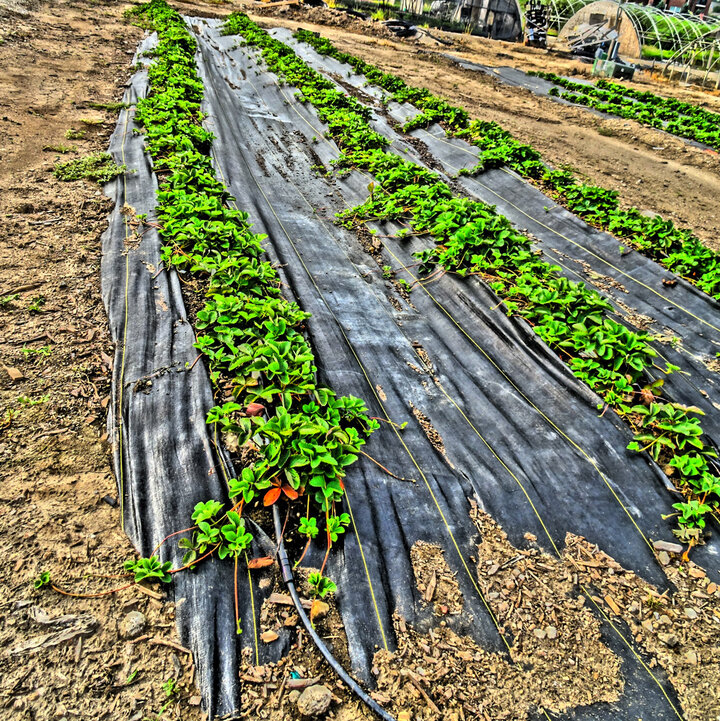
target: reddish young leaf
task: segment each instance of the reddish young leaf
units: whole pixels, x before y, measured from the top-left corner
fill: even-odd
[[[258,569],[270,566],[274,564],[274,559],[270,557],[262,557],[258,558],[254,558],[249,560],[247,564],[249,569]]]
[[[283,485],[282,490],[286,496],[292,500],[297,499],[299,495],[297,491],[288,485]]]
[[[247,416],[257,416],[262,415],[265,411],[265,406],[259,403],[249,403],[245,410]]]
[[[269,506],[274,504],[279,498],[281,493],[281,489],[277,487],[269,489],[265,495],[263,500],[264,506]]]

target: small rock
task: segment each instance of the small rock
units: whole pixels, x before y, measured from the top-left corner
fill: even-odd
[[[315,716],[319,716],[325,713],[329,707],[332,699],[332,693],[323,685],[318,684],[309,687],[304,690],[297,701],[297,706],[298,710],[302,715],[311,717]]]
[[[147,624],[147,620],[144,614],[138,611],[131,611],[125,616],[120,625],[120,634],[122,638],[130,639],[139,636],[145,629]]]
[[[698,615],[696,610],[695,609],[691,607],[686,607],[685,610],[686,616],[690,619],[696,619]]]
[[[261,634],[261,638],[264,643],[269,643],[273,642],[279,638],[278,634],[274,631],[266,631]]]
[[[714,595],[718,587],[716,583],[712,582],[706,587],[707,594]]]
[[[670,542],[663,541],[659,540],[654,542],[654,548],[658,551],[664,551],[668,553],[677,554],[681,554],[683,551],[683,546],[679,544]]]
[[[290,703],[296,703],[302,693],[298,690],[296,688],[295,690],[291,690],[288,695],[288,700],[289,698]]]
[[[16,368],[4,366],[6,371],[12,381],[16,381],[21,380],[25,378],[24,374]]]
[[[698,665],[699,661],[698,654],[694,651],[689,651],[683,655],[684,661],[690,665]]]
[[[659,561],[661,565],[665,566],[669,565],[670,561],[670,559],[669,554],[665,551],[660,551],[657,556]]]
[[[406,711],[403,711],[399,712],[397,717],[397,721],[411,721],[411,719],[410,712]]]
[[[543,629],[539,628],[534,628],[533,632],[536,637],[541,640],[545,638],[546,637],[546,633]]]
[[[548,626],[545,630],[548,639],[554,640],[557,636],[557,631],[556,627],[552,626]]]
[[[195,695],[191,697],[190,697],[188,701],[188,704],[192,706],[198,706],[201,704],[201,700],[202,700],[200,695]]]
[[[659,640],[670,648],[673,648],[678,645],[679,641],[678,637],[674,634],[668,633],[659,633],[658,636]]]

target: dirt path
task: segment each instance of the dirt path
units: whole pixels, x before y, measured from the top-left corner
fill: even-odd
[[[89,107],[86,103],[111,103],[120,101],[140,32],[121,21],[123,3],[61,2],[31,7],[0,4],[0,151],[0,205],[5,231],[0,241],[0,547],[5,560],[0,571],[0,717],[21,719],[152,719],[168,701],[163,718],[197,719],[201,717],[190,655],[154,641],[177,643],[173,604],[132,589],[99,599],[74,599],[47,590],[33,591],[32,580],[45,570],[60,587],[92,593],[122,585],[126,580],[101,576],[123,573],[122,562],[135,554],[121,528],[105,426],[112,353],[100,291],[100,234],[106,229],[109,204],[98,185],[85,181],[61,183],[49,173],[55,162],[105,150],[117,113]],[[131,641],[124,632],[129,612],[139,612],[137,634]],[[70,141],[65,135],[71,128],[85,135]],[[51,145],[75,149],[64,153],[45,149]]]
[[[542,69],[565,72],[587,68],[576,61],[555,58],[545,52],[510,44],[444,34],[444,38],[452,38],[456,46],[448,48],[427,40],[418,43],[402,42],[357,32],[364,24],[341,28],[298,21],[298,14],[278,11],[271,17],[257,18],[265,22],[292,28],[302,27],[319,32],[333,41],[338,47],[401,77],[409,83],[424,87],[468,110],[474,118],[496,121],[519,139],[537,148],[551,165],[573,169],[585,181],[619,191],[622,204],[658,213],[695,232],[712,247],[718,247],[717,230],[720,220],[716,200],[720,187],[720,165],[717,155],[689,146],[680,139],[625,119],[603,119],[583,109],[563,106],[546,98],[537,97],[526,90],[503,85],[481,73],[462,69],[440,54],[448,52],[474,62],[495,65],[513,65],[522,69]],[[677,90],[671,92],[690,96],[690,100],[720,106],[717,98],[706,93]],[[663,92],[656,83],[652,89]]]

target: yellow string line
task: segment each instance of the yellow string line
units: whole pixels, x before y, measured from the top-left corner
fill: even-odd
[[[253,175],[248,168],[249,173],[263,197],[268,207],[275,217],[282,230],[305,269],[308,275],[323,301],[325,300],[314,279],[307,268],[290,236],[271,203]],[[385,634],[381,618],[379,609],[375,601],[375,595],[370,576],[366,565],[365,569],[372,599],[381,634],[385,641]],[[225,177],[219,162],[215,157],[216,164],[222,180],[225,185]],[[239,211],[237,204],[234,200],[230,203]],[[249,81],[256,93],[258,92],[255,86]],[[331,314],[335,317],[331,310],[327,307]],[[355,530],[357,536],[357,528]]]
[[[353,527],[366,575],[369,580],[370,576],[367,562],[359,535],[358,530],[356,525],[348,492],[346,486],[345,491],[345,496],[350,514]],[[389,652],[389,648],[382,623],[380,623],[380,630],[385,650]],[[378,608],[372,584],[370,584],[369,588],[372,598],[372,602],[376,609]]]
[[[129,222],[127,214],[123,214],[124,232],[125,277],[124,300],[124,313],[121,364],[119,379],[118,416],[117,420],[119,432],[118,448],[119,452],[120,498],[121,530],[124,531],[124,502],[125,498],[124,483],[123,434],[124,436],[123,416],[124,377],[125,369],[129,305],[128,299],[129,289],[129,249],[127,243],[129,236]],[[121,159],[125,167],[125,148],[130,112],[126,108],[125,113],[125,120],[121,145]],[[127,171],[123,171],[123,184],[124,202],[127,203]]]
[[[536,412],[554,429],[577,450],[582,454],[598,473],[618,503],[626,513],[635,527],[655,556],[655,549],[642,531],[627,507],[622,501],[593,457],[561,428],[524,393],[513,380],[462,326],[458,322],[446,308],[435,297],[425,285],[419,286],[445,314],[460,331],[472,344],[493,366]],[[386,243],[382,243],[386,250],[413,280],[418,280]],[[464,415],[462,411],[458,408],[459,412]],[[466,418],[471,426],[470,421]]]
[[[580,282],[593,284],[579,272],[555,257],[547,256],[552,263],[561,266],[568,274],[576,276]],[[673,346],[680,352],[683,353],[694,360],[704,365],[704,361],[702,357],[694,354],[685,347],[680,336],[675,337],[680,341]],[[621,308],[613,311],[620,319],[625,321],[642,331],[642,327],[635,323],[631,317]],[[650,333],[651,340],[662,345],[668,342],[662,340]],[[661,352],[658,349],[658,356],[667,363],[670,363],[669,359]],[[658,323],[657,319],[651,318],[654,323]],[[609,300],[613,300],[612,295]]]
[[[362,372],[370,389],[380,406],[387,421],[391,423],[391,419],[372,382],[364,366],[356,352],[337,317],[328,304],[314,277],[297,250],[296,246],[266,195],[255,177],[251,174],[256,186],[263,196],[268,206],[278,222],[320,297],[335,320],[337,325]],[[427,478],[396,428],[391,424],[393,431],[420,474],[433,501],[462,564],[473,586],[493,621],[509,652],[511,648],[505,636],[500,630],[500,625],[470,570]],[[365,565],[366,575],[381,634],[385,640],[384,629],[376,601],[371,578]],[[268,107],[261,95],[248,77],[248,81],[261,101]],[[324,221],[318,216],[320,222],[331,240],[335,239],[328,231]],[[313,208],[291,179],[291,182],[308,206]],[[360,548],[359,532],[352,518],[354,529]],[[224,177],[218,161],[217,165],[224,182]],[[280,88],[282,94],[286,98],[284,90]]]
[[[435,298],[422,283],[418,283],[431,298],[463,333],[493,364],[533,408],[542,416],[564,437],[581,452],[597,471],[617,501],[626,513],[655,557],[655,550],[609,482],[592,457],[564,432],[532,402],[527,397],[468,334],[450,313]],[[438,383],[442,392],[457,409],[496,458],[516,481],[529,503],[544,530],[558,557],[563,559],[545,523],[523,485],[486,440],[477,430],[457,404],[447,393],[443,387]],[[600,611],[613,629],[656,683],[678,718],[683,718],[676,708],[665,689],[627,639],[609,618],[602,608],[598,607],[584,584],[579,584],[583,592]],[[422,471],[402,439],[393,427],[395,431],[426,484],[444,522],[465,569],[469,573],[468,569],[451,531]],[[470,577],[483,602],[509,651],[510,647],[504,635],[501,631],[497,620],[471,575]],[[388,252],[401,264],[406,272],[417,281],[395,254],[383,243]],[[305,121],[312,129],[317,131],[294,107],[290,105],[299,117]],[[288,97],[276,81],[284,97]],[[365,177],[370,177],[365,172],[360,171]],[[549,718],[546,711],[542,709],[544,715]],[[383,407],[386,418],[390,419]],[[331,143],[321,134],[325,141]],[[382,404],[375,394],[381,406]],[[374,391],[371,383],[370,387]]]
[[[247,558],[247,553],[245,553],[245,558],[247,566],[248,576],[248,584],[251,603],[253,624],[253,630],[254,646],[256,665],[259,665],[259,642],[257,622],[255,612],[254,593],[250,569]],[[226,485],[229,492],[229,476],[219,445],[217,437],[217,424],[214,424],[214,434],[212,439]]]
[[[455,402],[447,393],[441,384],[437,383],[444,395],[460,412],[478,436],[517,484],[520,488],[528,501],[561,563],[564,561],[563,557],[548,529],[542,517],[529,495],[525,487],[488,442],[469,420]],[[678,717],[682,718],[662,685],[650,670],[623,633],[618,629],[605,612],[594,600],[585,584],[578,582],[579,586],[584,594],[602,614],[616,633],[630,650],[655,682]],[[578,573],[583,571],[571,556],[566,556],[567,560],[573,565]]]
[[[647,672],[660,689],[663,695],[678,718],[684,721],[684,717],[676,707],[661,683],[638,653],[633,646],[619,630],[601,606],[595,600],[586,588],[584,584],[579,584],[585,594],[588,598],[630,650],[636,659]]]

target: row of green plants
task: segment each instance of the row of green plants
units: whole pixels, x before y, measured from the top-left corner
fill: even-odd
[[[502,300],[507,313],[525,318],[541,338],[552,347],[580,378],[631,424],[637,434],[630,449],[638,451],[651,450],[655,459],[671,468],[685,500],[675,505],[680,523],[678,534],[689,541],[699,541],[706,517],[720,497],[720,481],[712,466],[714,451],[703,442],[698,409],[684,407],[661,398],[662,381],[653,381],[651,367],[668,374],[675,368],[655,366],[656,354],[646,333],[632,331],[614,319],[612,306],[594,290],[559,275],[559,268],[546,263],[529,238],[514,230],[509,221],[485,203],[456,196],[439,175],[385,150],[389,142],[370,127],[367,108],[303,62],[291,48],[275,39],[240,12],[234,14],[225,22],[224,33],[241,35],[244,44],[259,49],[268,67],[281,81],[298,89],[297,98],[312,105],[342,154],[335,163],[340,170],[359,169],[373,176],[370,197],[361,205],[341,213],[338,221],[351,228],[369,221],[396,221],[415,234],[433,237],[434,245],[419,254],[422,275],[440,267],[464,276],[475,275],[486,281]]]
[[[314,354],[303,332],[310,315],[282,296],[279,275],[262,251],[263,236],[252,232],[247,213],[229,207],[232,198],[214,173],[209,152],[213,137],[202,125],[202,84],[197,76],[194,57],[196,43],[179,15],[162,0],[153,0],[139,10],[160,34],[149,74],[151,93],[137,104],[136,118],[144,128],[147,148],[163,178],[157,196],[157,216],[163,243],[163,264],[208,278],[207,304],[196,314],[197,348],[206,356],[217,395],[225,401],[210,410],[207,421],[236,446],[251,451],[253,462],[242,469],[240,476],[229,481],[230,511],[217,501],[209,501],[192,518],[198,528],[182,540],[187,566],[216,548],[220,557],[246,552],[252,537],[245,529],[242,511],[253,505],[269,506],[283,499],[301,503],[306,512],[296,531],[312,540],[324,527],[328,549],[319,575],[314,576],[316,590],[323,596],[333,584],[321,576],[332,544],[350,522],[346,514],[339,512],[347,470],[379,423],[368,417],[364,402],[351,396],[340,396],[317,383]]]
[[[207,359],[216,394],[222,402],[210,410],[206,420],[233,447],[241,448],[249,462],[238,477],[228,479],[228,500],[210,499],[195,506],[190,527],[169,536],[179,535],[184,556],[181,568],[160,561],[157,555],[127,562],[125,567],[136,583],[146,579],[169,582],[175,572],[191,568],[212,554],[235,561],[235,603],[238,634],[240,629],[237,589],[238,562],[242,558],[250,568],[265,566],[273,559],[247,559],[253,537],[243,516],[250,508],[271,506],[281,500],[297,503],[304,513],[288,515],[297,533],[310,541],[324,532],[328,545],[321,570],[308,575],[312,592],[320,598],[335,590],[335,584],[322,574],[332,545],[351,523],[348,514],[341,512],[345,475],[379,422],[369,417],[363,400],[349,396],[340,396],[317,382],[314,354],[303,333],[309,314],[282,296],[279,275],[262,250],[263,235],[253,233],[247,213],[231,208],[228,191],[215,175],[210,155],[213,135],[202,127],[203,86],[197,75],[195,61],[196,43],[179,14],[162,0],[130,8],[126,17],[159,33],[149,69],[150,93],[137,103],[135,117],[145,134],[145,144],[161,180],[157,196],[156,216],[162,242],[162,259],[166,269],[175,268],[208,280],[207,302],[197,315],[197,347]]]
[[[434,95],[426,89],[407,85],[401,78],[385,72],[361,59],[339,50],[328,40],[312,32],[300,29],[294,34],[297,39],[310,45],[318,52],[350,65],[357,73],[365,76],[368,82],[384,89],[392,100],[409,103],[421,110],[420,114],[408,121],[403,128],[406,132],[438,122],[449,135],[462,138],[480,149],[479,161],[475,167],[460,174],[472,175],[494,168],[507,166],[538,185],[560,203],[590,224],[607,231],[715,298],[720,299],[720,256],[708,248],[689,230],[676,227],[672,221],[658,216],[648,217],[635,208],[621,208],[617,191],[579,182],[569,170],[552,170],[543,162],[541,154],[529,145],[519,141],[495,122],[470,119],[466,111]]]
[[[551,96],[560,97],[574,103],[591,107],[602,112],[633,120],[645,125],[660,129],[677,136],[699,142],[716,149],[720,149],[720,116],[699,106],[672,98],[658,96],[648,91],[639,91],[605,79],[599,79],[595,84],[581,83],[551,73],[539,71],[531,71],[527,74],[540,77],[550,82],[555,86],[548,91]],[[560,88],[563,88],[570,92],[561,92]]]

